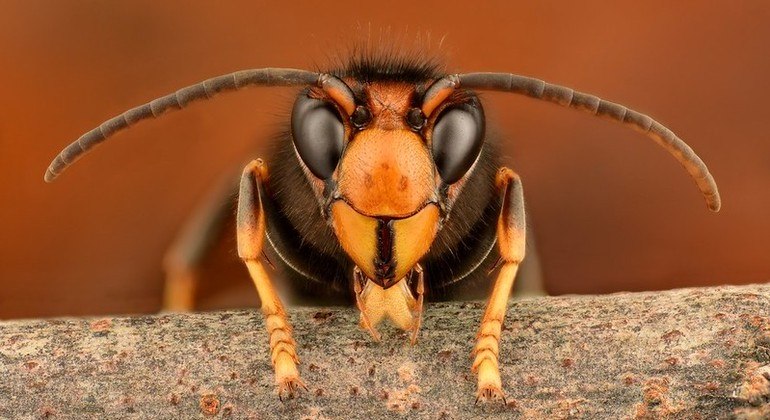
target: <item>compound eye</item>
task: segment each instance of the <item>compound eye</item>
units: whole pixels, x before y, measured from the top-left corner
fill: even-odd
[[[303,94],[296,100],[292,111],[291,124],[293,141],[300,158],[315,176],[321,179],[327,179],[331,177],[341,156],[344,144],[344,127],[338,111],[332,104],[321,100],[310,98]]]
[[[469,104],[449,107],[440,114],[434,127],[432,135],[432,153],[436,166],[443,181],[447,184],[453,184],[462,178],[470,168],[478,156],[482,147],[485,131],[485,122],[483,112],[480,106]]]

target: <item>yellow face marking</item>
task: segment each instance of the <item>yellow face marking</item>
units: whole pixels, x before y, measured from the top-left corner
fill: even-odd
[[[394,242],[394,253],[396,264],[397,262],[394,279],[403,278],[418,262],[421,257],[428,251],[437,233],[439,216],[439,211],[437,206],[430,204],[413,216],[403,219],[393,220]]]
[[[360,214],[341,199],[332,204],[331,209],[334,231],[343,248],[367,278],[374,280],[378,278],[375,263],[379,255],[377,234],[378,224],[377,219]],[[392,231],[392,261],[387,262],[394,266],[393,275],[393,280],[401,279],[409,273],[430,248],[438,229],[439,211],[437,205],[429,204],[413,216],[403,219],[399,219],[391,221]]]
[[[369,277],[373,277],[375,272],[374,261],[377,253],[376,238],[377,219],[364,216],[354,210],[343,201],[336,201],[331,208],[334,231],[338,238],[340,243],[345,251],[364,273]]]

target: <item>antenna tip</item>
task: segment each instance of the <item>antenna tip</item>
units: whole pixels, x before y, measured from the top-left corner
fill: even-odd
[[[56,176],[55,174],[48,169],[45,174],[44,177],[44,181],[47,183],[51,183],[55,180]]]
[[[721,207],[721,198],[717,194],[714,198],[707,203],[709,210],[716,213],[720,211]]]

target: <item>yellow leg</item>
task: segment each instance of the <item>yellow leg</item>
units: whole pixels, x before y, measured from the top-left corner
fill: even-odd
[[[232,198],[238,185],[237,180],[232,174],[228,174],[210,191],[187,220],[164,256],[164,268],[166,272],[166,276],[163,300],[163,311],[186,312],[195,310],[195,296],[198,283],[199,269],[203,260],[217,241],[221,233],[225,220],[231,216]]]
[[[299,387],[307,389],[304,383],[300,378],[297,366],[299,359],[296,352],[296,343],[292,337],[292,328],[288,321],[284,308],[261,262],[254,260],[246,260],[245,262],[255,285],[262,303],[261,309],[265,317],[265,321],[269,336],[271,359],[275,373],[275,381],[278,388],[278,396],[282,399],[285,392],[291,399]]]
[[[522,187],[518,176],[511,169],[503,168],[498,172],[497,185],[503,196],[502,207],[497,228],[498,246],[502,261],[502,265],[486,308],[477,337],[477,342],[473,351],[475,359],[471,369],[478,374],[477,401],[482,400],[501,399],[505,401],[498,363],[500,335],[508,301],[519,264],[524,257],[525,241],[525,219]]]
[[[274,369],[279,398],[282,399],[285,392],[291,399],[300,387],[307,389],[300,377],[297,367],[299,361],[296,351],[296,344],[292,336],[292,328],[288,321],[283,305],[277,292],[262,264],[261,259],[266,223],[262,203],[264,189],[267,179],[267,166],[259,159],[251,162],[245,169],[241,181],[237,221],[238,245],[238,253],[247,266],[261,301],[261,306],[269,336],[271,359]]]
[[[189,312],[194,310],[197,282],[196,273],[192,270],[180,270],[176,271],[167,271],[163,299],[163,311],[170,312]]]

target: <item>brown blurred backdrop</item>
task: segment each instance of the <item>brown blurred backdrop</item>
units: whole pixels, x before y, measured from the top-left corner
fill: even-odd
[[[429,33],[433,50],[446,57],[449,71],[511,71],[574,87],[647,112],[682,136],[708,163],[723,193],[723,212],[709,213],[694,185],[677,163],[648,139],[617,124],[521,97],[485,94],[487,111],[505,137],[508,162],[522,175],[548,290],[555,294],[657,289],[708,284],[764,282],[770,277],[770,144],[766,135],[770,93],[770,3],[765,1],[541,2],[301,2],[1,1],[0,25],[0,318],[157,311],[161,303],[163,253],[186,217],[218,177],[261,153],[262,139],[284,118],[293,92],[277,89],[251,90],[223,97],[136,127],[88,157],[50,186],[42,183],[43,170],[60,148],[114,114],[207,77],[243,68],[324,66],[328,58],[371,33],[375,42],[385,28],[408,44]],[[204,308],[254,303],[248,280],[238,281],[226,294],[219,285],[235,270],[210,270],[213,286],[200,297]],[[233,247],[219,253],[229,268],[236,259]]]

